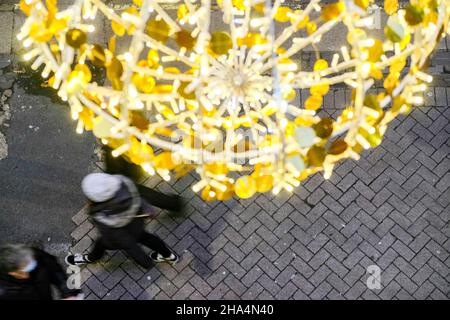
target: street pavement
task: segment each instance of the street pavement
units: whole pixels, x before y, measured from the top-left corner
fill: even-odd
[[[450,299],[450,240],[450,155],[450,90],[447,74],[440,74],[425,96],[425,106],[393,122],[380,146],[364,153],[360,161],[343,161],[330,179],[325,181],[320,173],[311,177],[291,194],[261,194],[251,199],[204,203],[189,187],[196,178],[190,175],[169,184],[156,178],[146,179],[145,184],[161,191],[181,194],[188,202],[186,217],[172,217],[165,212],[147,226],[148,230],[160,236],[182,256],[180,263],[174,267],[162,264],[145,271],[120,252],[110,252],[102,262],[82,269],[83,289],[89,300],[104,299],[441,299]],[[41,242],[61,257],[66,251],[81,252],[88,250],[97,235],[82,209],[83,202],[78,183],[87,172],[102,170],[94,151],[95,144],[91,134],[77,135],[67,108],[47,90],[39,87],[38,82],[19,61],[20,50],[13,37],[23,18],[6,5],[0,6],[0,26],[2,30],[0,50],[0,147],[4,141],[0,163],[0,241]],[[336,89],[326,97],[327,113],[333,116],[350,97],[349,91]],[[447,43],[443,42],[438,53],[441,62],[432,66],[437,74],[444,72],[445,61],[450,60]],[[380,268],[381,289],[368,289],[369,266]],[[305,99],[305,94],[299,93],[299,104]]]

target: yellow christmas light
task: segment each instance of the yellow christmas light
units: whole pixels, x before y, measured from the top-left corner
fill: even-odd
[[[291,190],[309,175],[324,169],[325,178],[329,178],[336,163],[344,158],[358,159],[360,151],[379,145],[390,121],[424,101],[420,95],[432,79],[426,72],[427,62],[438,42],[449,30],[450,0],[413,1],[401,10],[397,0],[384,0],[384,10],[389,16],[382,38],[372,38],[368,36],[374,18],[368,9],[373,0],[345,0],[323,3],[319,0],[311,0],[300,10],[293,10],[279,0],[270,5],[261,0],[247,0],[219,1],[219,11],[212,11],[210,0],[133,0],[126,9],[113,9],[100,0],[74,0],[74,4],[59,12],[55,0],[21,0],[20,7],[28,17],[17,37],[28,51],[23,58],[31,63],[33,69],[43,68],[42,74],[63,100],[69,101],[73,119],[77,121],[77,132],[91,130],[103,143],[113,147],[113,156],[124,156],[151,174],[157,173],[168,181],[173,170],[178,178],[194,168],[201,179],[192,188],[207,200],[226,200],[234,196],[248,198],[259,192]],[[348,84],[352,90],[352,100],[337,119],[321,118],[316,113],[324,106],[325,97],[333,85]],[[344,24],[349,31],[347,41],[329,62],[321,56],[316,46],[324,35],[340,24]],[[91,22],[99,14],[105,14],[114,35],[108,42],[108,49],[91,42],[90,35],[95,29]],[[298,68],[298,53],[308,47],[316,51],[317,58],[311,70]],[[92,65],[106,70],[107,81],[103,86],[92,81]],[[386,91],[377,96],[368,94],[376,79],[382,82]],[[116,40],[130,37],[130,45],[125,52],[116,52]],[[300,106],[295,98],[298,89],[309,89],[310,95]],[[164,9],[164,3],[178,4],[175,18]],[[223,28],[212,29],[212,19],[223,19]]]

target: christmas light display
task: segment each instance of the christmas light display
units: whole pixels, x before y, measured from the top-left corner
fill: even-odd
[[[329,178],[337,162],[345,158],[357,159],[363,150],[379,145],[389,123],[398,115],[423,102],[422,94],[433,78],[425,72],[431,56],[441,38],[449,32],[450,0],[413,0],[400,9],[397,0],[384,0],[384,10],[389,15],[382,38],[369,36],[375,18],[368,8],[372,0],[343,0],[328,4],[312,0],[297,10],[290,9],[281,0],[220,0],[216,6],[209,0],[136,0],[126,9],[114,9],[99,0],[75,0],[74,4],[58,11],[56,0],[21,0],[20,7],[28,17],[17,37],[28,50],[23,59],[30,61],[33,69],[42,69],[42,75],[64,101],[68,101],[73,119],[78,121],[77,132],[90,131],[113,149],[113,156],[124,156],[150,174],[160,174],[166,181],[195,169],[200,179],[192,186],[206,200],[226,200],[234,196],[248,198],[259,192],[291,191],[310,175],[323,170],[325,178]],[[325,107],[324,98],[333,86],[343,84],[352,89],[352,98],[336,119],[318,116],[320,109]],[[328,60],[321,57],[317,47],[323,36],[339,25],[344,25],[347,32],[347,43]],[[106,47],[91,41],[90,36],[95,30],[93,22],[98,15],[105,15],[113,33]],[[316,59],[311,69],[302,69],[297,54],[308,48],[316,51]],[[92,82],[92,66],[106,70],[106,80],[103,84]],[[299,89],[309,90],[309,96],[301,105],[295,97]],[[126,51],[117,52],[117,41],[129,40]],[[383,93],[375,94],[368,92],[377,83],[384,87]],[[218,18],[222,20],[218,29],[214,29]]]

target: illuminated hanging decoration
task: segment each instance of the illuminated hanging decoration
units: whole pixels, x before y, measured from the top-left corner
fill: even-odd
[[[64,100],[69,102],[73,119],[78,121],[77,131],[90,130],[106,144],[112,147],[114,156],[124,156],[150,174],[158,174],[168,181],[173,173],[177,178],[195,169],[200,179],[192,187],[206,200],[227,200],[234,196],[248,198],[259,192],[291,190],[311,174],[323,170],[325,178],[329,178],[336,163],[343,158],[358,159],[361,151],[379,145],[389,123],[399,114],[408,112],[413,105],[421,105],[426,86],[433,78],[425,72],[432,54],[441,38],[449,32],[450,0],[414,0],[400,8],[397,0],[385,0],[384,9],[389,16],[382,37],[369,36],[375,18],[369,9],[372,0],[348,0],[321,4],[319,0],[311,0],[299,10],[293,10],[279,0],[218,0],[218,7],[212,8],[210,0],[134,0],[127,9],[113,9],[99,0],[77,0],[65,10],[58,11],[55,0],[21,0],[20,7],[28,17],[18,36],[28,50],[24,58],[32,63],[32,69],[42,68],[42,75]],[[326,96],[332,86],[344,84],[353,90],[350,104],[342,106],[342,113],[335,119],[318,115],[322,108],[326,109]],[[347,32],[347,43],[328,60],[321,57],[317,47],[323,36],[338,25],[344,25]],[[92,42],[93,21],[100,13],[107,17],[113,33],[106,47]],[[302,70],[298,62],[298,53],[309,48],[317,53],[313,68]],[[93,66],[105,70],[107,79],[103,85],[93,81]],[[299,89],[307,89],[311,95],[301,103],[295,97]],[[384,86],[384,91],[377,94],[370,93],[376,82]],[[121,52],[116,48],[127,40],[126,49]],[[221,28],[214,29],[220,19]]]

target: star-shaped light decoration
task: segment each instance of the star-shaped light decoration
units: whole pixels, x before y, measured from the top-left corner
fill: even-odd
[[[200,178],[192,187],[206,200],[226,200],[234,196],[249,198],[257,192],[292,190],[311,174],[323,170],[325,178],[329,178],[335,165],[342,158],[358,159],[361,151],[379,145],[388,125],[398,115],[423,102],[422,94],[432,77],[425,72],[431,56],[442,36],[449,32],[450,0],[414,0],[400,9],[397,0],[385,0],[384,9],[389,16],[382,36],[374,37],[369,34],[375,18],[369,11],[372,0],[345,0],[321,4],[319,0],[312,0],[300,9],[294,10],[284,5],[283,1],[239,0],[220,0],[214,11],[210,0],[134,0],[127,9],[113,9],[99,0],[77,0],[66,9],[58,11],[55,0],[21,0],[20,7],[28,17],[18,36],[28,50],[24,58],[32,63],[34,69],[42,68],[42,75],[70,106],[73,119],[78,121],[77,131],[90,130],[106,144],[113,148],[113,156],[124,156],[151,174],[157,173],[168,181],[174,171],[177,178],[194,169]],[[342,106],[342,113],[335,119],[318,116],[330,87],[343,84],[353,89],[351,103]],[[328,32],[340,25],[345,27],[348,42],[330,59],[321,58],[317,46]],[[100,14],[106,16],[114,33],[106,48],[89,40],[94,29],[93,20]],[[312,68],[301,69],[297,59],[300,52],[309,48],[316,51],[316,59]],[[107,80],[103,83],[92,82],[92,66],[105,69]],[[301,105],[295,97],[299,89],[309,90],[309,96]],[[378,82],[386,89],[377,95],[368,91]],[[126,49],[121,51],[116,48],[119,41],[127,41]]]

